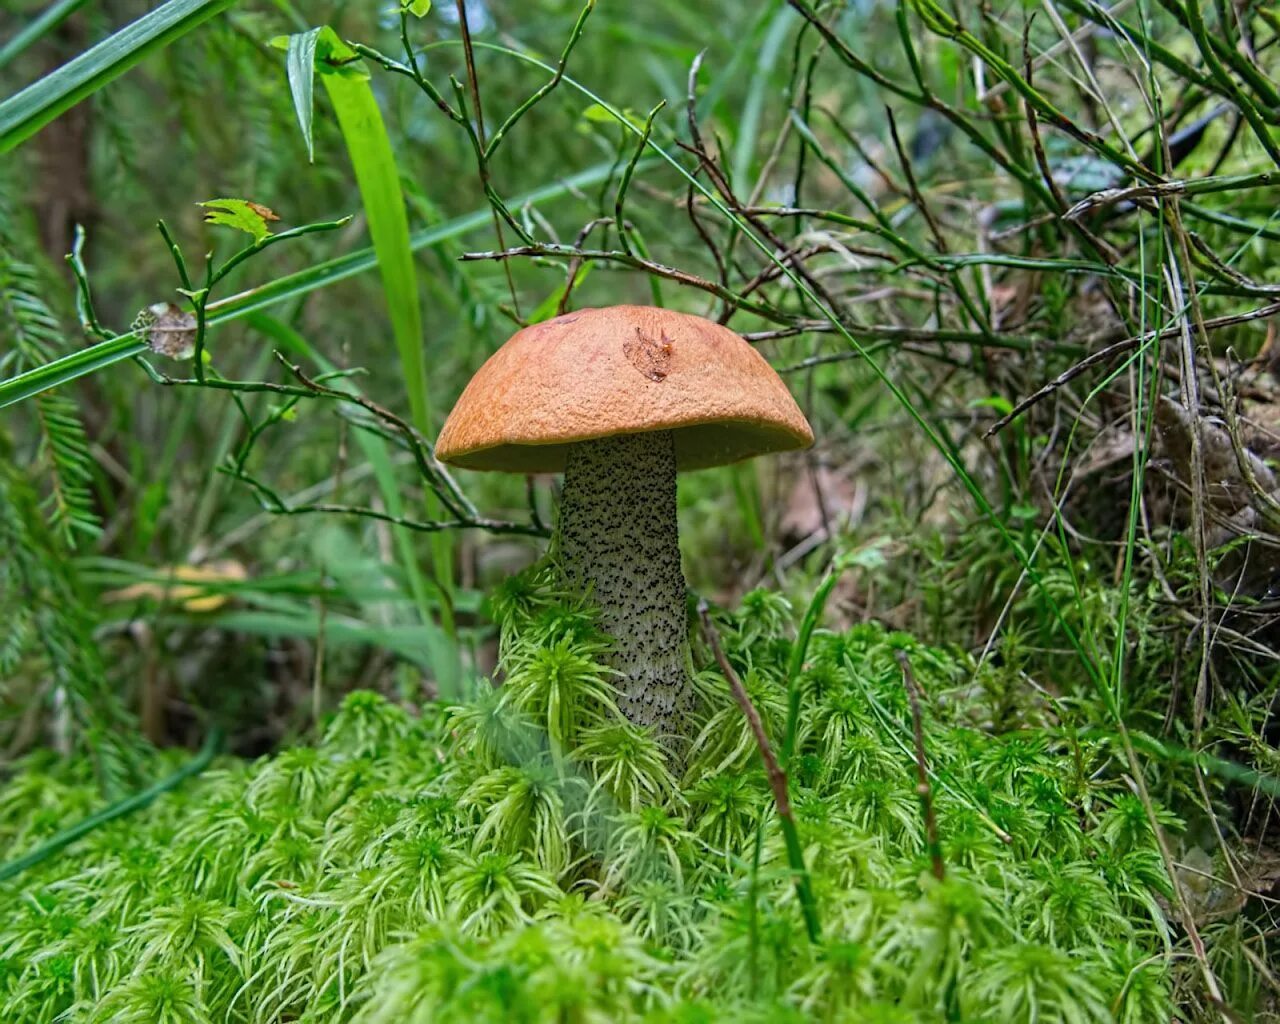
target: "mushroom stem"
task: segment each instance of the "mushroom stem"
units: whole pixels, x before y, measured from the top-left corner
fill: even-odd
[[[694,706],[685,584],[678,544],[674,434],[670,431],[656,431],[577,442],[570,447],[566,464],[558,530],[559,559],[567,584],[581,592],[589,589],[600,611],[602,627],[615,641],[609,664],[621,673],[617,683],[619,708],[627,719],[640,726],[652,727],[668,747],[685,733],[684,718]]]

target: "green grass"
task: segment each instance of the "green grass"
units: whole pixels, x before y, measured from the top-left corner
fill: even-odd
[[[16,907],[0,931],[7,951],[0,1000],[10,1021],[45,1020],[68,1008],[90,1020],[223,1020],[546,1020],[569,1013],[655,1021],[745,1015],[750,1019],[971,1019],[1154,1020],[1170,1011],[1170,978],[1159,964],[1171,929],[1161,905],[1167,889],[1141,807],[1107,765],[1106,742],[1086,741],[1087,790],[1076,791],[1068,744],[1037,731],[1034,719],[997,737],[971,724],[989,709],[964,658],[873,627],[813,634],[792,692],[802,693],[791,765],[793,800],[823,922],[822,944],[807,942],[767,789],[755,774],[756,748],[715,667],[697,676],[707,707],[684,780],[673,780],[654,741],[632,730],[613,711],[590,617],[529,576],[504,588],[505,687],[415,718],[371,693],[349,694],[316,748],[298,747],[250,766],[227,758],[130,819],[104,824],[58,858],[43,860],[0,886]],[[786,728],[791,616],[786,602],[759,594],[718,625],[775,742]],[[0,835],[22,852],[95,800],[81,764],[34,757],[0,803]],[[932,878],[914,788],[909,716],[895,651],[905,652],[928,695],[925,732],[946,866],[944,879]],[[1162,810],[1165,828],[1182,824]]]

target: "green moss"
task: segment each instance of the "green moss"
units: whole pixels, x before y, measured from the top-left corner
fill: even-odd
[[[1053,730],[1027,731],[1007,715],[1002,733],[969,724],[992,719],[968,659],[868,624],[812,638],[791,792],[822,921],[824,945],[808,943],[758,754],[740,711],[704,651],[696,651],[702,724],[684,779],[674,780],[655,740],[625,724],[612,706],[592,616],[539,582],[536,570],[500,595],[506,687],[483,687],[472,702],[413,715],[370,693],[351,693],[316,747],[291,749],[248,766],[231,759],[0,888],[0,1019],[7,1021],[437,1021],[700,1021],[1169,1020],[1172,999],[1165,880],[1149,826],[1102,742],[1074,747]],[[777,744],[785,717],[792,610],[775,595],[753,595],[738,614],[717,616],[726,647]],[[85,812],[92,770],[83,762],[32,758],[0,794],[0,840],[16,855]],[[906,649],[924,692],[925,737],[947,874],[931,876],[915,782],[910,713],[894,652]]]

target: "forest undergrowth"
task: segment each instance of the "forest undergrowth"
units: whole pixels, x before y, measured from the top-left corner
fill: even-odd
[[[1280,1020],[1280,632],[1280,263],[1280,18],[1267,0],[681,3],[275,0],[13,0],[0,20],[0,652],[0,1020],[17,1022],[786,1021],[1235,1022]],[[774,366],[814,429],[812,449],[680,476],[679,511],[698,711],[681,745],[623,720],[594,607],[556,582],[557,479],[449,471],[432,443],[465,382],[512,331],[587,307],[623,303],[694,312],[735,330]]]
[[[675,777],[659,744],[617,714],[590,609],[567,602],[541,566],[508,583],[498,594],[504,684],[414,717],[370,691],[349,693],[316,746],[299,746],[251,764],[224,760],[151,808],[103,827],[81,844],[0,887],[10,912],[0,933],[0,1007],[6,1020],[230,1021],[787,1020],[1161,1020],[1171,1015],[1174,984],[1164,962],[1174,938],[1160,856],[1142,804],[1123,780],[1112,736],[1047,737],[1048,700],[1008,702],[1008,672],[868,623],[812,635],[800,678],[788,680],[798,616],[781,595],[759,590],[716,620],[728,656],[776,743],[786,734],[789,685],[801,696],[790,773],[792,803],[822,934],[811,944],[752,732],[704,643],[697,683],[704,710],[683,776]],[[17,854],[37,847],[97,801],[90,764],[35,754],[0,801],[0,835]],[[922,812],[912,731],[913,696],[931,779],[928,816]],[[1159,803],[1160,826],[1181,831],[1186,825]],[[156,755],[157,775],[176,759]]]

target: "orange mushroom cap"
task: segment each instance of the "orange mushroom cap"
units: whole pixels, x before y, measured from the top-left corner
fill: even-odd
[[[682,470],[722,465],[768,453],[806,447],[813,443],[812,430],[781,379],[763,357],[732,330],[697,316],[658,308],[626,305],[576,311],[521,329],[485,362],[463,391],[439,435],[435,455],[444,462],[465,468],[525,473],[563,472],[569,444],[623,434],[668,430],[674,432],[677,467]]]

